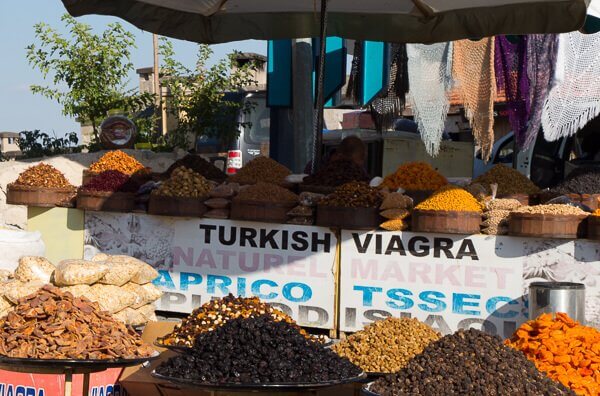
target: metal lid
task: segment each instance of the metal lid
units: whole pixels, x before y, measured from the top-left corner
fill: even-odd
[[[533,282],[528,286],[531,288],[557,289],[569,289],[580,290],[585,289],[585,285],[581,283],[561,282]]]

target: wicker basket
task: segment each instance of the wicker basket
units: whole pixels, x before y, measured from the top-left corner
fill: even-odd
[[[481,213],[477,212],[453,211],[443,211],[415,210],[412,214],[412,232],[438,233],[461,234],[469,235],[472,234],[479,234],[482,217]]]
[[[77,193],[74,188],[52,188],[38,187],[22,186],[9,183],[8,188],[6,202],[13,205],[23,205],[35,207],[54,207],[58,206],[65,207],[72,207]]]

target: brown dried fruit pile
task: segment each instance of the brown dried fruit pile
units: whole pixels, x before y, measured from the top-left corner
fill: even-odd
[[[320,201],[320,205],[336,207],[359,208],[379,208],[383,201],[383,197],[377,188],[370,187],[367,183],[361,182],[350,182],[339,187],[331,194]]]
[[[28,168],[20,174],[18,178],[13,184],[15,185],[35,187],[55,188],[66,189],[75,189],[75,187],[69,183],[64,174],[52,166],[44,163],[39,164]]]
[[[0,355],[19,358],[58,359],[96,359],[103,360],[126,359],[149,357],[154,353],[151,347],[145,344],[135,332],[116,320],[109,313],[100,311],[98,304],[83,298],[75,298],[69,293],[64,293],[55,287],[47,285],[34,294],[20,300],[14,311],[0,321]]]
[[[269,158],[265,157],[257,157],[244,166],[234,175],[232,175],[228,181],[243,184],[254,184],[260,182],[272,183],[277,184],[282,184],[287,176],[291,174],[290,170],[284,166]]]
[[[299,198],[297,195],[282,187],[269,183],[260,182],[242,189],[234,199],[234,201],[251,201],[268,202],[279,203],[298,202]]]

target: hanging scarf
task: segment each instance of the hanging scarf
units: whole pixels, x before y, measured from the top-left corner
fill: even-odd
[[[495,57],[494,57],[497,88],[505,92],[509,121],[515,135],[518,146],[522,148],[526,140],[527,124],[529,117],[529,81],[527,71],[527,40],[525,36],[519,38],[518,43],[512,43],[504,36],[497,36],[495,43]]]
[[[357,40],[354,44],[354,55],[352,61],[349,79],[346,91],[345,96],[350,99],[357,103],[360,101],[359,96],[359,92],[361,68],[361,61],[363,53],[363,42]]]
[[[527,36],[527,73],[529,81],[529,122],[523,137],[522,148],[528,148],[535,140],[541,127],[541,123],[542,111],[550,89],[555,70],[558,46],[558,36],[553,34],[535,34]]]
[[[564,79],[558,80],[549,93],[542,114],[542,125],[546,140],[552,141],[575,134],[578,130],[582,128],[591,120],[600,114],[600,33],[585,35],[578,32],[560,34],[559,55],[564,61],[562,68],[558,63],[556,75],[563,75]]]
[[[438,155],[449,107],[449,102],[447,93],[451,84],[451,73],[452,47],[451,43],[440,43],[432,45],[412,44],[407,44],[409,87],[408,100],[427,152],[433,156]]]
[[[395,118],[404,111],[406,100],[406,95],[409,91],[408,68],[408,60],[406,48],[406,44],[392,44],[392,55],[390,69],[389,85],[385,93],[375,99],[370,106],[371,114],[378,131],[389,129],[393,124]]]
[[[493,127],[494,123],[494,101],[497,93],[494,68],[494,38],[485,38],[478,41],[462,40],[454,42],[453,61],[453,76],[460,92],[465,110],[466,115],[470,122],[476,142],[481,147],[482,158],[487,161],[490,157],[494,141]]]

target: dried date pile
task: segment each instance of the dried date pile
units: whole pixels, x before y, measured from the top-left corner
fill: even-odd
[[[241,168],[235,175],[230,176],[229,181],[232,182],[242,184],[254,184],[260,182],[279,184],[284,183],[286,177],[291,174],[290,170],[272,159],[260,156],[254,159]]]
[[[312,175],[305,177],[303,181],[304,185],[322,186],[337,187],[353,181],[367,181],[370,179],[364,169],[351,160],[341,159],[340,160],[332,161],[323,168]]]
[[[379,208],[383,201],[383,197],[379,190],[379,189],[371,187],[366,183],[362,182],[350,182],[339,187],[331,194],[320,201],[320,204],[324,206],[358,208]]]
[[[75,187],[69,183],[64,174],[51,165],[42,163],[30,167],[21,173],[13,184],[19,186],[40,187],[58,189],[75,189]]]
[[[159,340],[166,345],[170,345],[192,347],[197,336],[202,333],[212,331],[229,321],[238,318],[248,318],[263,315],[269,315],[273,320],[286,322],[307,338],[312,339],[312,336],[307,333],[295,323],[291,317],[267,304],[256,297],[247,298],[234,296],[231,294],[222,298],[210,301],[195,310],[179,324],[175,328],[172,333]]]
[[[19,358],[58,359],[96,359],[103,360],[126,359],[149,357],[154,353],[151,347],[145,344],[135,332],[116,320],[108,313],[100,310],[98,304],[83,298],[75,298],[69,293],[64,293],[58,288],[48,285],[37,292],[20,300],[16,308],[0,321],[0,355]]]
[[[504,345],[499,337],[490,335],[474,329],[460,330],[453,334],[444,337],[426,347],[422,353],[411,359],[405,367],[398,372],[379,379],[371,387],[371,391],[382,396],[409,395],[536,395],[542,396],[559,395],[574,395],[574,393],[559,383],[555,382],[536,369],[535,365],[522,354]]]
[[[173,163],[164,174],[168,179],[176,169],[183,166],[184,167],[190,169],[208,179],[219,182],[223,182],[227,177],[225,173],[203,158],[201,156],[189,154]]]
[[[234,199],[234,201],[253,201],[279,203],[291,203],[299,201],[299,197],[295,194],[288,190],[275,184],[260,182],[256,183],[256,184],[242,188],[238,194]]]
[[[600,168],[595,168],[586,167],[577,169],[570,173],[566,179],[560,184],[549,191],[557,195],[568,194],[596,194],[600,193]]]
[[[160,374],[173,377],[213,384],[235,383],[244,384],[289,383],[316,383],[358,376],[362,371],[346,359],[340,357],[332,351],[319,344],[308,340],[287,322],[275,322],[268,314],[248,319],[240,318],[232,320],[210,332],[205,332],[199,335],[190,354],[176,356],[161,364],[156,370]]]

